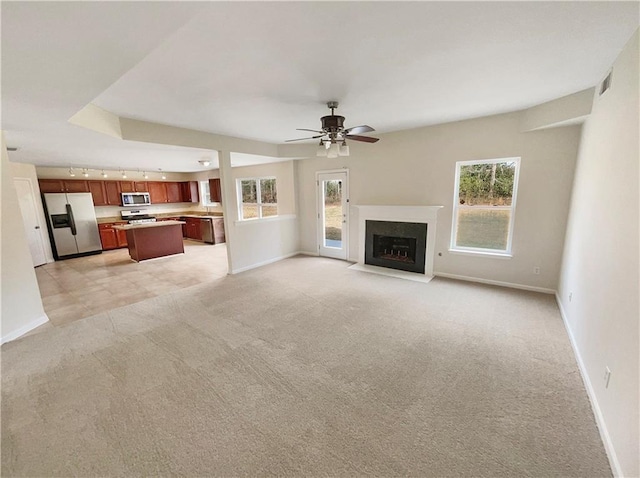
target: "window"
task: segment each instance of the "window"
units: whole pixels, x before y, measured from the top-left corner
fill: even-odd
[[[451,250],[502,255],[510,255],[513,229],[520,158],[506,158],[493,160],[475,161],[462,161],[456,163],[456,177],[454,199]]]
[[[240,220],[255,219],[277,216],[277,191],[275,178],[247,178],[247,179],[237,179],[239,202],[239,216]]]
[[[219,203],[213,202],[211,201],[210,190],[210,185],[208,180],[199,182],[200,188],[200,194],[201,202],[203,206],[210,206],[219,205]]]

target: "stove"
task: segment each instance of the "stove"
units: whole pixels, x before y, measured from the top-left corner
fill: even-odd
[[[147,210],[139,209],[137,210],[123,210],[120,212],[122,220],[126,221],[130,224],[139,224],[152,222],[156,222],[156,218],[150,215],[145,211]]]

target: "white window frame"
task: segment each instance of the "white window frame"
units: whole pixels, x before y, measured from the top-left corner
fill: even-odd
[[[279,216],[278,202],[274,203],[262,203],[260,184],[261,180],[267,180],[272,179],[276,181],[276,195],[279,196],[278,191],[278,179],[274,176],[263,176],[259,177],[248,177],[236,179],[236,188],[238,203],[238,221],[251,221],[275,218]],[[258,216],[254,218],[244,218],[243,214],[242,185],[242,181],[249,181],[251,180],[256,181],[256,196],[258,208]],[[272,205],[275,204],[278,212],[275,216],[262,217],[262,205]]]
[[[455,184],[453,198],[452,225],[450,245],[449,251],[453,253],[461,253],[466,254],[495,256],[504,258],[508,258],[512,257],[512,246],[519,177],[519,173],[521,158],[519,157],[461,161],[456,162],[455,175]],[[467,206],[459,204],[459,193],[460,171],[461,167],[471,165],[484,164],[503,163],[506,162],[515,162],[514,181],[511,204],[510,206]],[[507,241],[507,245],[506,250],[501,250],[459,246],[455,244],[456,238],[458,209],[468,209],[507,210],[511,210]]]

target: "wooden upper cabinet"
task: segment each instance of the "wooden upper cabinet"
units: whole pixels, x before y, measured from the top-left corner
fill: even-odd
[[[219,178],[214,178],[209,180],[210,192],[210,198],[211,202],[215,202],[222,203],[222,198],[220,180]]]
[[[123,192],[135,192],[135,186],[133,181],[119,181],[120,191]]]
[[[152,204],[167,203],[167,193],[165,183],[159,182],[148,182],[148,191],[150,195],[150,199]]]
[[[177,203],[181,202],[181,190],[180,183],[176,182],[168,182],[164,184],[166,189],[167,203]]]
[[[135,181],[134,184],[135,191],[133,192],[149,192],[148,186],[148,182],[144,181]]]
[[[69,193],[81,193],[90,192],[88,184],[86,180],[63,180],[64,190]]]
[[[64,187],[63,181],[58,179],[39,179],[38,181],[41,193],[60,193],[65,192]]]
[[[105,181],[87,181],[89,189],[92,195],[94,206],[103,206],[108,205],[105,187]]]
[[[180,183],[181,193],[181,202],[190,202],[195,203],[199,202],[198,185],[198,181],[189,181]]]
[[[114,205],[116,206],[121,205],[121,189],[119,181],[105,181],[105,188],[106,202],[110,205]]]

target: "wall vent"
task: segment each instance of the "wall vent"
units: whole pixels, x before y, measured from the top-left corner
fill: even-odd
[[[605,78],[602,83],[600,88],[599,97],[603,94],[610,88],[611,84],[612,71],[610,71]]]

